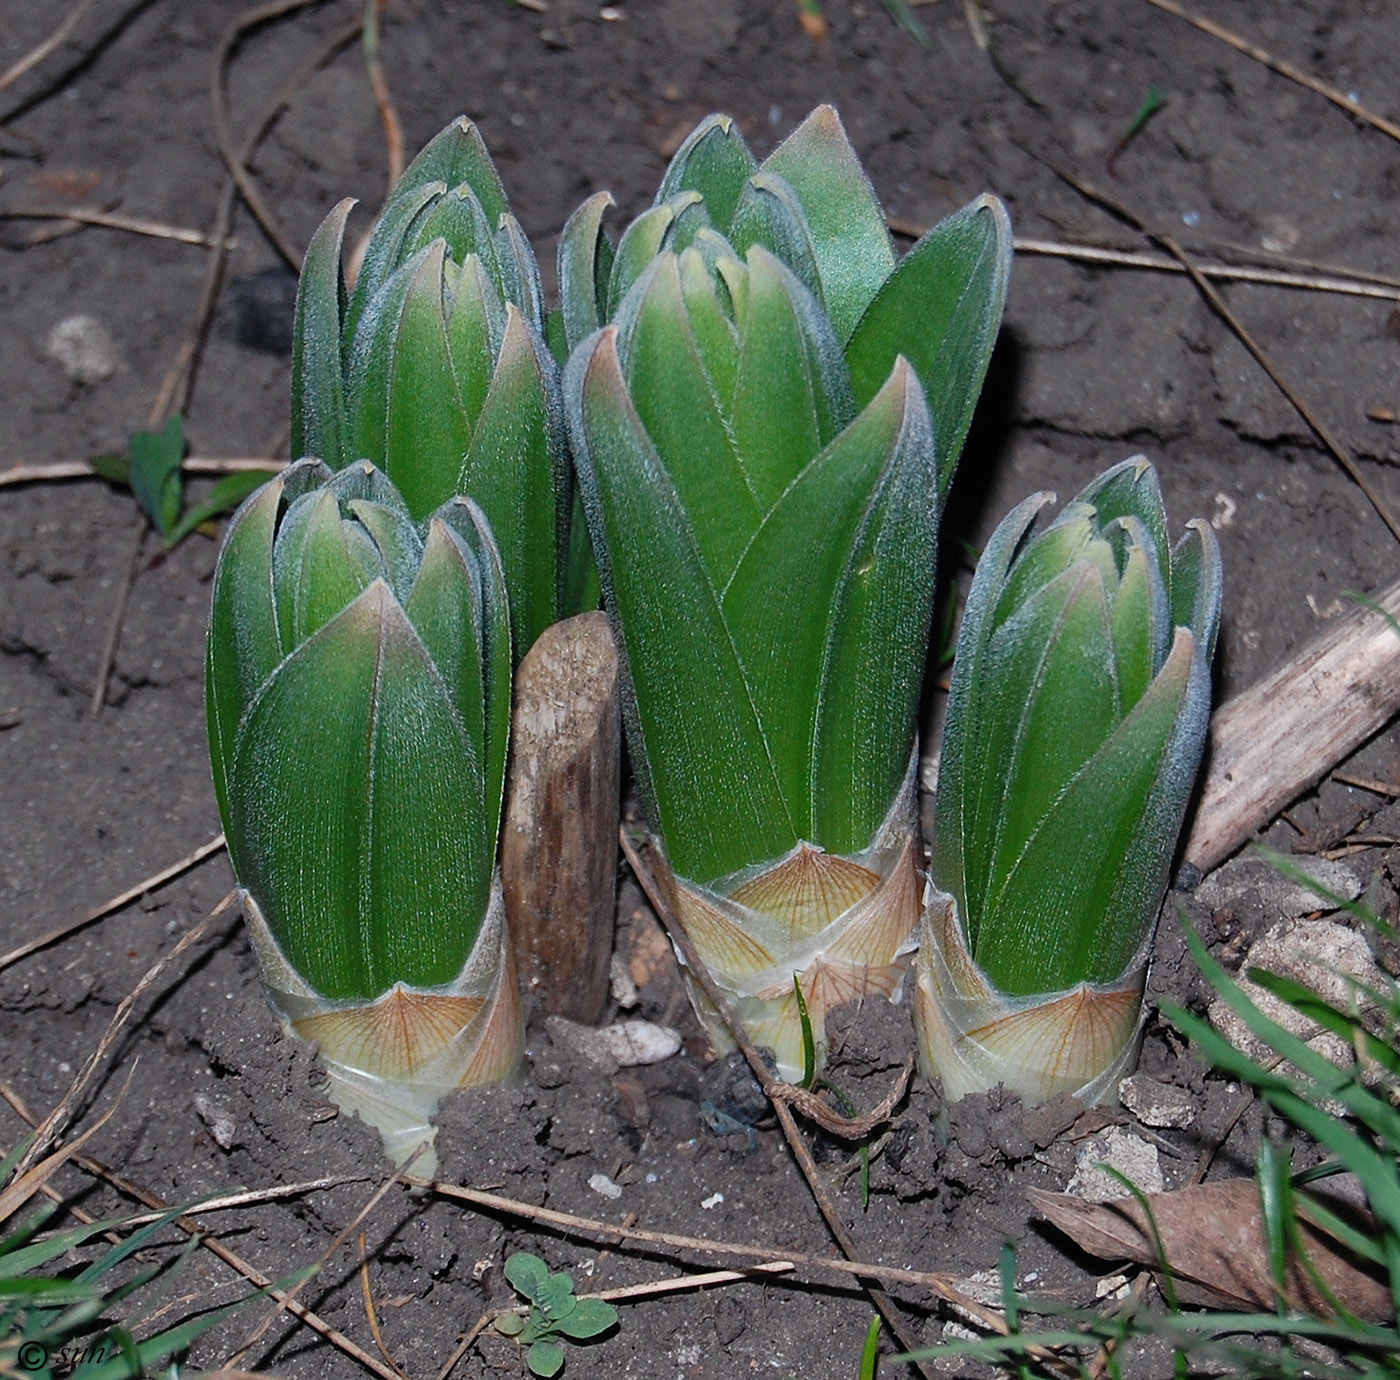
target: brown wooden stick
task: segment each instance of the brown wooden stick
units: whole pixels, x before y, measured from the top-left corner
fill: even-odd
[[[1374,595],[1375,608],[1362,606],[1341,617],[1286,664],[1218,709],[1211,722],[1208,768],[1197,813],[1184,852],[1185,860],[1204,872],[1219,864],[1258,830],[1400,712],[1400,632],[1392,621],[1400,615],[1400,580]]]
[[[564,621],[546,630],[522,660],[516,675],[511,762],[501,859],[508,924],[526,998],[536,1015],[560,1015],[590,1025],[601,1021],[608,998],[613,936],[619,806],[620,739],[617,654],[606,615],[592,611]]]

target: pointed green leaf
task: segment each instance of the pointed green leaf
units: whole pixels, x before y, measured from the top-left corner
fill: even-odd
[[[378,550],[378,558],[396,599],[404,600],[413,586],[423,554],[423,542],[407,515],[385,505],[365,499],[352,499],[344,506],[370,537]]]
[[[722,304],[721,293],[727,301],[727,291],[706,266],[701,251],[691,246],[679,256],[679,274],[684,306],[704,370],[720,408],[724,409],[733,398],[738,362],[738,338],[734,323]]]
[[[346,453],[345,409],[341,325],[345,310],[346,293],[342,261],[342,245],[346,220],[355,203],[348,197],[333,208],[311,239],[304,258],[298,286],[294,322],[292,369],[291,445],[293,459],[312,454],[337,469],[353,458]]]
[[[1026,601],[1084,559],[1098,538],[1093,513],[1082,505],[1066,505],[1050,525],[1027,540],[999,591],[991,624],[987,630],[989,636],[1012,618]]]
[[[172,415],[159,431],[141,431],[133,435],[130,444],[130,484],[138,504],[160,534],[167,534],[178,519],[182,494],[181,466],[185,449],[182,419],[179,414]]]
[[[473,500],[459,496],[449,501],[437,514],[463,550],[473,571],[479,605],[481,660],[480,669],[485,707],[483,768],[486,836],[493,841],[498,838],[503,798],[510,726],[513,660],[510,611],[504,569],[485,514]]]
[[[473,556],[439,517],[430,520],[417,577],[404,605],[405,612],[443,678],[471,742],[477,762],[487,761],[486,688],[482,677],[484,660],[480,574]]]
[[[754,245],[762,246],[787,266],[825,309],[820,269],[810,227],[797,194],[784,178],[772,172],[759,172],[745,185],[729,233],[729,240],[738,255],[745,256]]]
[[[889,453],[878,485],[873,491],[831,615],[814,756],[814,812],[817,836],[831,849],[850,853],[867,846],[889,809],[907,771],[912,748],[932,612],[939,516],[932,423],[916,376],[901,359],[886,386],[861,416],[888,412]]]
[[[1189,626],[1196,636],[1199,653],[1208,664],[1213,654],[1218,630],[1222,591],[1222,575],[1219,548],[1214,533],[1206,522],[1198,519],[1187,523],[1187,531],[1171,555],[1171,585],[1172,619],[1177,626]]]
[[[447,296],[447,341],[457,398],[468,429],[473,429],[484,405],[505,331],[506,321],[505,305],[478,257],[472,254],[458,266],[445,265]]]
[[[1155,468],[1141,455],[1120,462],[1092,480],[1066,508],[1078,505],[1094,510],[1100,528],[1107,528],[1114,520],[1132,518],[1144,527],[1150,539],[1150,548],[1164,567],[1169,549],[1166,513]]]
[[[1181,630],[1165,665],[1148,691],[1071,784],[990,896],[975,956],[999,987],[1010,993],[1036,993],[1061,990],[1082,981],[1111,982],[1122,975],[1154,921],[1197,761],[1171,749],[1181,736],[1193,650],[1192,636]]]
[[[493,222],[489,221],[480,204],[467,188],[447,191],[423,206],[405,238],[398,257],[400,264],[437,239],[445,240],[448,257],[460,265],[471,254],[481,259],[499,288],[503,271],[499,261]]]
[[[352,449],[382,469],[394,481],[414,517],[420,520],[451,496],[472,434],[464,414],[452,364],[443,309],[445,244],[438,240],[412,257],[394,274],[367,310],[352,350],[349,395]]]
[[[985,661],[1001,590],[1039,511],[1054,499],[1044,491],[1023,501],[999,524],[978,561],[959,631],[940,755],[930,875],[939,887],[957,897],[965,918],[971,901],[965,859],[980,815],[972,802],[974,790],[981,780],[981,742],[978,703]]]
[[[730,225],[746,181],[757,169],[757,163],[737,127],[729,117],[716,114],[703,119],[684,141],[673,157],[662,180],[654,204],[661,205],[685,191],[699,192],[713,224],[724,232]]]
[[[404,245],[418,216],[447,191],[447,184],[436,182],[410,187],[401,179],[375,224],[361,260],[359,271],[345,308],[341,339],[343,367],[348,376],[353,345],[359,334],[362,316],[393,274],[405,261]]]
[[[849,422],[853,411],[846,368],[827,317],[790,270],[761,246],[753,246],[748,257],[748,303],[742,328],[731,423],[743,467],[761,508],[769,507],[803,468]]]
[[[723,609],[795,827],[802,838],[840,852],[867,846],[907,766],[923,644],[913,650],[914,695],[896,696],[905,718],[881,727],[902,746],[903,760],[870,830],[855,841],[844,828],[836,838],[816,829],[812,811],[816,796],[859,790],[865,782],[840,776],[829,794],[818,779],[815,757],[820,725],[838,737],[842,728],[830,722],[829,711],[852,715],[851,688],[833,683],[861,659],[850,638],[863,630],[838,616],[850,581],[863,578],[851,567],[857,547],[862,544],[870,512],[893,466],[929,463],[927,426],[924,455],[909,454],[911,397],[905,370],[882,395],[804,469],[768,514],[723,595]],[[910,675],[910,665],[895,665],[900,646],[877,648],[882,680]],[[924,591],[930,591],[933,568],[929,541],[917,554],[929,558],[922,573]],[[927,613],[913,615],[926,637]],[[880,710],[890,710],[888,694],[880,696]],[[834,692],[832,707],[823,702],[826,690]],[[933,538],[931,521],[924,536]]]
[[[600,191],[589,198],[573,212],[566,223],[560,237],[557,254],[557,276],[567,346],[570,351],[602,324],[608,280],[612,264],[612,248],[602,228],[603,218],[608,208],[615,204],[611,194]]]
[[[703,883],[787,852],[797,841],[751,698],[690,523],[628,397],[617,356],[615,329],[606,329],[570,362],[564,386],[570,429],[595,548],[630,675],[629,725],[633,756],[674,866],[681,875]]]
[[[447,188],[469,187],[481,204],[489,223],[494,226],[508,209],[506,194],[494,164],[475,124],[464,116],[459,116],[430,141],[406,168],[385,209],[386,213],[392,208],[398,196],[423,183],[440,182]]]
[[[631,401],[693,526],[714,588],[723,588],[758,525],[762,513],[736,451],[735,442],[702,359],[685,305],[677,257],[668,253],[655,260],[627,302],[617,324]]]
[[[935,424],[940,471],[940,492],[946,494],[974,411],[1002,317],[1009,276],[1012,239],[1009,220],[1000,202],[985,195],[933,228],[905,257],[880,289],[851,334],[846,350],[857,404],[863,405],[885,380],[896,355],[905,354],[921,379]]]
[[[256,900],[289,962],[316,991],[329,999],[373,1000],[397,981],[430,987],[455,978],[476,939],[490,886],[495,843],[483,834],[481,772],[442,678],[384,582],[378,581],[287,658],[246,713],[230,775],[230,850],[238,876]]]
[[[377,577],[385,574],[377,553],[366,539],[357,537],[354,525],[343,521],[337,497],[328,488],[307,495],[291,505],[279,531],[273,558],[274,589],[282,650],[287,654],[342,611]]]
[[[1128,712],[1146,690],[1160,660],[1155,643],[1159,627],[1165,636],[1169,631],[1155,611],[1150,570],[1152,564],[1140,543],[1128,547],[1126,563],[1111,608],[1112,638],[1120,700],[1115,709],[1115,719]]]
[[[527,238],[513,215],[506,214],[501,219],[496,240],[502,275],[503,296],[520,307],[534,330],[542,332],[544,319],[543,294],[537,261]]]
[[[1119,687],[1103,570],[1084,560],[1029,598],[993,639],[985,666],[981,713],[1012,730],[1001,742],[996,768],[1012,786],[1003,796],[996,828],[996,844],[989,860],[989,898],[1000,879],[1007,876],[1029,839],[1118,722]],[[969,919],[975,942],[982,935]]]
[[[212,769],[221,819],[228,830],[227,777],[238,726],[249,703],[283,657],[273,585],[273,551],[281,504],[330,479],[330,471],[318,460],[297,462],[251,497],[231,519],[214,578],[206,662],[206,702]]]
[[[561,510],[565,512],[566,487],[557,376],[552,357],[531,331],[518,307],[508,305],[506,330],[490,386],[468,448],[449,492],[471,494],[489,519],[510,588],[512,625],[518,654],[522,657],[542,631],[559,618],[558,594],[563,554]]]
[[[844,343],[895,266],[894,252],[877,197],[833,107],[822,104],[764,161],[763,170],[781,175],[791,185],[805,211],[821,281],[822,295],[839,337]],[[913,356],[907,345],[899,351]]]
[[[665,245],[669,234],[679,213],[688,206],[700,204],[699,193],[688,192],[681,194],[666,204],[652,207],[637,217],[625,230],[617,248],[611,269],[606,301],[606,315],[609,320],[616,314],[625,295]]]

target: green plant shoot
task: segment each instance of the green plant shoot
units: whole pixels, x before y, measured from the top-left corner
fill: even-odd
[[[573,1280],[567,1273],[550,1273],[542,1259],[525,1252],[516,1252],[505,1262],[504,1273],[509,1283],[530,1305],[527,1317],[507,1312],[497,1317],[493,1325],[501,1334],[516,1338],[526,1350],[525,1361],[531,1373],[546,1380],[562,1370],[566,1358],[560,1338],[576,1341],[592,1340],[618,1324],[617,1310],[605,1300],[575,1298]]]
[[[452,1086],[498,1079],[514,1068],[521,1046],[520,1014],[495,868],[509,721],[510,633],[503,573],[485,518],[471,501],[452,497],[428,520],[417,523],[389,478],[364,461],[333,474],[318,461],[304,459],[250,498],[233,518],[215,576],[207,660],[209,738],[217,799],[269,999],[293,1031],[320,1044],[337,1100],[383,1130],[391,1155],[408,1155],[423,1138],[438,1097]]]
[[[101,455],[92,457],[89,463],[102,478],[129,487],[168,551],[197,528],[216,517],[237,507],[249,494],[272,477],[273,470],[241,470],[221,477],[202,501],[185,509],[182,464],[186,452],[182,418],[176,413],[159,431],[140,431],[132,436],[128,456]]]
[[[1147,957],[1174,850],[1205,741],[1210,705],[1210,666],[1219,615],[1221,577],[1217,546],[1208,525],[1196,520],[1173,549],[1155,471],[1139,457],[1102,474],[1039,533],[1031,530],[1049,495],[1031,497],[1002,521],[979,562],[960,631],[942,747],[916,1014],[924,1064],[952,1098],[999,1083],[1034,1099],[1072,1091],[1087,1099],[1110,1097],[1135,1056]]]
[[[339,203],[308,246],[298,294],[293,352],[292,449],[294,456],[316,455],[334,470],[366,458],[395,482],[414,520],[422,521],[454,495],[470,495],[488,516],[507,575],[517,659],[560,614],[572,499],[562,429],[557,365],[545,344],[538,268],[528,240],[509,210],[503,186],[475,126],[459,117],[426,146],[399,180],[372,231],[352,292],[346,289],[341,246],[352,201]]]
[[[1010,239],[1001,207],[985,197],[896,265],[877,202],[833,111],[822,107],[759,168],[727,119],[705,120],[674,159],[654,205],[627,228],[614,250],[600,229],[605,197],[586,202],[566,228],[559,256],[565,332],[574,348],[564,377],[567,420],[604,590],[630,675],[625,711],[632,755],[678,917],[755,1040],[774,1049],[784,1077],[801,1078],[804,1062],[795,973],[821,1060],[827,1008],[872,992],[896,995],[917,920],[917,848],[911,768],[920,685],[929,631],[940,503],[991,348],[1004,296]]]

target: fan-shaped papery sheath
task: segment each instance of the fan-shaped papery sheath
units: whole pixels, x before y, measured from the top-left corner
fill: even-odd
[[[706,888],[676,876],[665,859],[664,842],[652,839],[662,863],[658,875],[674,915],[754,1044],[774,1051],[780,1077],[799,1082],[804,1074],[804,1039],[794,980],[801,988],[819,1064],[824,1054],[826,1017],[837,1008],[875,995],[898,1002],[917,934],[920,911],[919,845],[912,779],[903,789],[870,846],[852,857],[830,854],[803,841],[783,858]],[[686,969],[692,999],[717,1049],[733,1048],[732,1036]]]
[[[457,1088],[501,1082],[518,1068],[523,1052],[523,1023],[515,964],[506,930],[502,886],[497,873],[480,935],[461,973],[452,983],[429,989],[398,983],[373,1002],[331,1001],[317,995],[291,967],[271,933],[254,898],[245,891],[243,897],[249,932],[270,1004],[293,1034],[316,1044],[330,1079],[329,1097],[346,1113],[355,1113],[381,1131],[387,1156],[401,1164],[434,1135],[431,1120],[441,1096]],[[430,1154],[413,1165],[416,1173],[427,1173],[434,1162]]]
[[[915,1022],[922,1065],[940,1079],[945,1097],[950,1101],[1000,1085],[1036,1103],[1067,1093],[1091,1104],[1109,1099],[1135,1063],[1145,1013],[1142,1003],[1150,940],[1120,979],[1108,984],[1081,983],[1065,991],[1035,996],[1010,996],[999,992],[969,954],[957,916],[955,900],[929,885],[925,895],[917,963]]]

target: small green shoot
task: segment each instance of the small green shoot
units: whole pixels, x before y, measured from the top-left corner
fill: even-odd
[[[815,1053],[815,1043],[810,1016],[798,974],[794,972],[793,979],[794,994],[801,1027],[803,1066],[802,1080],[800,1086],[805,1090],[811,1090],[816,1068]]]
[[[878,1345],[881,1328],[881,1320],[878,1314],[871,1318],[866,1334],[859,1373],[859,1380],[875,1380],[878,1357]]]
[[[537,1255],[517,1251],[505,1262],[504,1273],[509,1283],[530,1305],[526,1317],[511,1311],[496,1318],[494,1325],[499,1333],[515,1338],[526,1349],[525,1362],[532,1374],[545,1380],[560,1373],[566,1358],[559,1338],[582,1341],[598,1337],[618,1323],[616,1308],[601,1299],[575,1298],[572,1276],[564,1272],[552,1273]]]
[[[1116,176],[1115,167],[1116,161],[1132,141],[1145,127],[1152,117],[1166,105],[1168,98],[1154,85],[1150,85],[1139,108],[1123,134],[1105,158],[1105,168],[1110,176]]]
[[[96,473],[111,482],[130,487],[139,507],[151,521],[166,550],[172,549],[202,524],[236,507],[252,492],[273,476],[270,470],[239,471],[221,477],[204,500],[182,511],[184,497],[182,466],[185,450],[182,418],[177,413],[159,431],[140,431],[132,436],[128,456],[95,455],[89,462]]]

